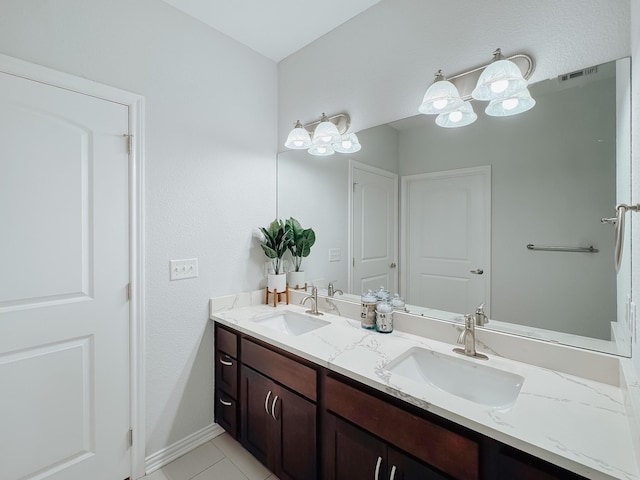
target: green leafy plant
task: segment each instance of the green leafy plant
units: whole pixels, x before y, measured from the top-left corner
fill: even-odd
[[[288,235],[290,239],[288,248],[293,258],[294,268],[296,272],[299,272],[303,258],[309,256],[311,247],[314,245],[316,239],[315,232],[310,228],[304,230],[300,223],[292,217],[285,221],[285,229],[289,232]]]
[[[264,237],[261,241],[260,245],[267,257],[272,261],[274,273],[278,274],[283,272],[280,271],[283,266],[282,262],[282,258],[289,246],[291,240],[289,230],[285,227],[285,223],[281,220],[275,219],[267,228],[259,227]]]

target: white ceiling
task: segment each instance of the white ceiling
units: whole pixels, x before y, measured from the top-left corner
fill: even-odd
[[[278,62],[372,6],[381,0],[324,0],[320,1],[298,0],[162,0],[167,3],[242,43],[263,55]]]

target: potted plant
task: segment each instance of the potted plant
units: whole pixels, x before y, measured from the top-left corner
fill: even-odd
[[[315,233],[312,228],[304,229],[298,221],[292,217],[285,221],[285,228],[288,232],[289,240],[288,249],[292,255],[294,270],[288,273],[289,279],[289,284],[297,288],[305,284],[305,274],[301,267],[302,259],[310,255],[310,250],[315,242]]]
[[[270,291],[284,292],[286,288],[286,274],[283,270],[284,267],[282,258],[288,248],[290,241],[289,231],[286,229],[285,224],[282,220],[275,219],[267,228],[259,227],[263,235],[260,245],[266,255],[271,261],[271,271],[268,275],[268,281],[267,285]]]

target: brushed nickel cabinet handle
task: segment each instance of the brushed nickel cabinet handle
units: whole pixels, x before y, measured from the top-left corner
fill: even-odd
[[[269,391],[265,399],[265,410],[267,414],[268,416],[269,414],[268,405],[268,401],[270,396],[272,392],[270,391]]]
[[[375,470],[375,475],[374,480],[379,480],[379,472],[381,464],[382,459],[383,458],[379,457],[378,458]]]
[[[220,360],[219,360],[222,365],[227,366],[233,366],[233,362],[224,360],[221,356]]]
[[[277,419],[275,415],[275,407],[279,397],[276,395],[272,404],[271,412],[271,416],[272,416],[274,420],[278,420]]]
[[[221,397],[219,400],[222,405],[225,406],[232,406],[232,403],[230,402],[224,401]]]
[[[390,480],[394,480],[396,471],[396,466],[394,465],[393,464],[390,476]]]

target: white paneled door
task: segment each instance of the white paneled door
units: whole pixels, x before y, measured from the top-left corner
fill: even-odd
[[[403,243],[404,252],[402,261],[404,289],[407,303],[458,313],[473,313],[480,303],[486,303],[485,312],[490,315],[491,166],[478,167],[402,177],[403,212],[402,219],[404,236]]]
[[[353,182],[352,187],[352,249],[353,255],[351,269],[351,292],[355,294],[378,289],[382,286],[393,292],[397,292],[398,272],[397,266],[398,258],[398,178],[396,174],[358,163],[352,162],[351,174]]]
[[[129,307],[127,297],[129,277],[129,249],[128,146],[128,106],[6,74],[0,73],[0,477],[4,480],[31,479],[66,480],[123,480],[131,474],[129,439]]]

